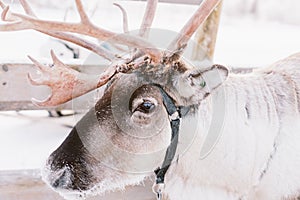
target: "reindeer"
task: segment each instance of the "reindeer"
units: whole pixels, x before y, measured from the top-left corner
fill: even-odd
[[[300,141],[300,123],[299,119],[300,103],[300,54],[295,54],[272,65],[246,74],[234,74],[227,67],[216,64],[204,67],[200,65],[195,66],[183,58],[182,54],[195,31],[217,7],[219,0],[204,0],[191,18],[166,50],[160,50],[147,40],[157,4],[157,0],[148,0],[147,6],[141,28],[137,36],[130,34],[117,34],[94,25],[89,19],[80,0],[75,1],[81,21],[77,23],[57,22],[38,19],[26,1],[20,0],[27,15],[11,12],[8,6],[1,2],[3,10],[2,19],[9,23],[0,25],[0,31],[11,31],[31,29],[74,43],[90,50],[112,62],[106,71],[100,75],[86,75],[70,68],[59,60],[52,50],[53,67],[50,68],[29,57],[34,64],[43,75],[40,79],[33,79],[29,73],[28,78],[33,85],[48,85],[52,90],[51,96],[44,101],[34,101],[39,106],[53,106],[58,105],[102,86],[106,85],[104,94],[76,125],[62,144],[50,155],[43,173],[44,180],[56,191],[60,193],[66,198],[84,198],[90,195],[100,194],[127,186],[139,184],[155,173],[156,178],[153,188],[157,198],[167,200],[192,199],[252,199],[271,200],[296,198],[299,194],[300,186],[300,151],[298,141]],[[123,58],[72,33],[90,36],[103,40],[110,39],[110,43],[125,45],[134,49],[130,57]],[[121,8],[124,15],[124,31],[128,31],[125,10]]]

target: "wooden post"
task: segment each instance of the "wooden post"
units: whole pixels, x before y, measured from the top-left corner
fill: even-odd
[[[212,61],[213,59],[215,47],[220,18],[222,6],[222,0],[219,4],[204,23],[198,29],[195,36],[195,43],[196,41],[194,48],[193,47],[192,59],[195,60],[199,61],[208,60]]]
[[[41,180],[40,170],[14,170],[12,171],[0,171],[0,200],[31,200],[35,199],[40,200],[64,200],[59,194],[54,191]],[[106,194],[102,196],[97,196],[86,199],[88,200],[105,200],[128,199],[153,200],[157,199],[151,189],[153,183],[148,179],[142,185],[136,186],[129,186],[123,191],[116,191]]]

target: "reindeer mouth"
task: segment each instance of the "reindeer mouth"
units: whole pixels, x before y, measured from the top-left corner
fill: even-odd
[[[69,166],[63,168],[56,171],[50,169],[48,164],[42,172],[43,181],[47,183],[52,189],[60,194],[64,199],[69,200],[80,200],[85,199],[88,197],[99,195],[100,196],[104,195],[106,192],[114,190],[124,190],[126,186],[133,185],[138,185],[145,180],[145,175],[138,175],[134,174],[131,178],[128,179],[128,175],[121,174],[117,172],[113,172],[112,175],[108,172],[102,172],[103,175],[107,173],[110,175],[96,182],[92,181],[82,180],[81,178],[81,182],[76,181],[76,176]]]
[[[92,181],[91,181],[87,179],[83,179],[80,174],[80,176],[76,175],[76,172],[73,171],[74,169],[68,165],[60,169],[56,170],[51,169],[51,165],[47,165],[42,172],[43,181],[53,189],[54,191],[59,193],[64,199],[71,200],[77,200],[84,199],[88,196],[90,196],[94,195],[95,191],[95,186],[93,186]],[[97,188],[102,188],[103,192],[103,188],[98,185]],[[100,192],[96,193],[99,194]],[[77,178],[80,177],[82,178]]]
[[[57,171],[51,171],[51,173],[46,173],[50,175],[47,178],[47,182],[54,188],[65,188],[69,187],[71,179],[71,172],[68,166],[65,167]]]
[[[90,186],[91,182],[90,179],[89,181],[86,175],[80,178],[78,178],[79,176],[74,173],[73,168],[68,165],[67,165],[60,169],[56,170],[51,169],[50,165],[47,165],[43,171],[42,170],[42,175],[43,181],[47,183],[52,189],[59,193],[66,199],[80,199],[85,197],[85,191],[87,191],[92,188],[91,184]]]
[[[74,128],[64,143],[62,143],[60,147],[51,154],[48,159],[45,167],[42,172],[42,178],[51,188],[60,193],[75,196],[81,196],[82,191],[86,191],[92,188],[93,184],[94,183],[99,181],[94,177],[92,172],[92,168],[94,161],[85,149],[79,137],[75,128]]]
[[[42,172],[43,181],[47,183],[53,190],[57,192],[66,199],[74,200],[79,199],[84,199],[89,196],[101,195],[105,194],[105,192],[124,188],[128,185],[135,185],[140,183],[148,175],[142,174],[129,174],[125,172],[115,170],[94,159],[95,158],[86,151],[78,135],[76,128],[74,128],[61,146],[49,156],[46,166]]]

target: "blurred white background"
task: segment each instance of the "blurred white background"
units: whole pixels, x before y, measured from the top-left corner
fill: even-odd
[[[215,55],[215,62],[225,65],[237,67],[261,67],[300,51],[300,0],[224,0],[224,6],[218,36]],[[15,169],[29,169],[41,167],[50,152],[54,150],[63,140],[76,120],[72,116],[60,118],[49,118],[47,112],[35,111],[28,111],[19,113],[13,112],[0,112],[0,170]],[[55,49],[65,62],[69,62],[72,58],[69,53],[66,53],[65,47],[49,37],[33,31],[22,31],[5,33],[0,32],[0,62],[9,61],[21,61],[28,62],[27,54],[37,58],[49,58],[49,49]],[[161,3],[158,8],[153,27],[175,31],[179,30],[198,7],[195,5],[171,4]],[[113,31],[122,31],[122,17],[120,11],[112,5],[113,1],[109,0],[84,0],[85,4],[89,13],[93,15],[93,21],[100,26]],[[42,18],[57,20],[77,21],[78,17],[74,11],[74,4],[72,0],[61,1],[57,0],[30,0],[36,13]],[[145,2],[137,1],[132,2],[118,1],[128,12],[130,30],[137,29],[142,19],[145,6]],[[22,11],[16,0],[5,0],[11,6],[14,11]],[[86,51],[81,51],[81,58],[82,62],[88,54]]]

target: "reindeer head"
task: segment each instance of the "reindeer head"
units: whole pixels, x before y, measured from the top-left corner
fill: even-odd
[[[123,187],[127,185],[139,183],[156,168],[161,165],[171,140],[171,133],[169,104],[176,108],[187,108],[181,115],[190,119],[197,115],[197,109],[203,100],[227,78],[228,72],[227,68],[219,65],[213,65],[205,69],[193,66],[184,60],[181,55],[194,32],[210,14],[219,2],[218,0],[205,0],[200,7],[166,50],[158,50],[149,41],[145,40],[152,22],[157,1],[149,0],[147,6],[143,22],[138,36],[123,34],[119,35],[100,28],[91,23],[84,11],[83,6],[80,0],[76,0],[77,8],[81,19],[81,23],[62,23],[39,20],[35,16],[33,12],[25,0],[20,0],[28,16],[10,12],[9,7],[1,3],[3,10],[2,19],[11,23],[0,26],[0,30],[14,30],[33,29],[55,37],[69,41],[86,48],[109,60],[114,62],[103,74],[95,76],[80,73],[71,69],[60,61],[51,50],[51,54],[54,63],[52,68],[47,67],[30,57],[33,62],[45,76],[37,80],[33,80],[29,74],[28,78],[33,85],[48,85],[52,90],[52,95],[46,100],[41,102],[35,101],[38,106],[52,106],[60,104],[106,84],[105,93],[77,124],[59,148],[50,155],[43,175],[45,180],[56,190],[67,196],[72,195],[77,196],[98,193]],[[105,40],[112,36],[114,43],[134,47],[135,50],[130,58],[123,59],[92,43],[66,32],[73,32],[91,36]],[[125,10],[118,5],[124,14],[124,29],[127,33],[127,22]]]
[[[215,65],[205,70],[198,70],[190,69],[185,66],[177,67],[178,61],[170,65],[162,65],[156,66],[149,64],[140,67],[129,74],[120,74],[109,82],[103,96],[98,100],[96,104],[79,122],[73,129],[68,137],[58,149],[49,157],[44,175],[45,180],[54,188],[67,195],[69,190],[82,191],[87,194],[92,193],[101,193],[107,190],[121,188],[127,185],[139,183],[152,173],[162,163],[167,148],[171,140],[171,130],[168,112],[167,112],[162,90],[170,97],[176,106],[190,108],[184,115],[182,120],[197,118],[197,109],[202,100],[209,95],[212,90],[220,85],[227,75],[227,69],[221,66]],[[212,76],[223,75],[222,81],[215,82]]]

